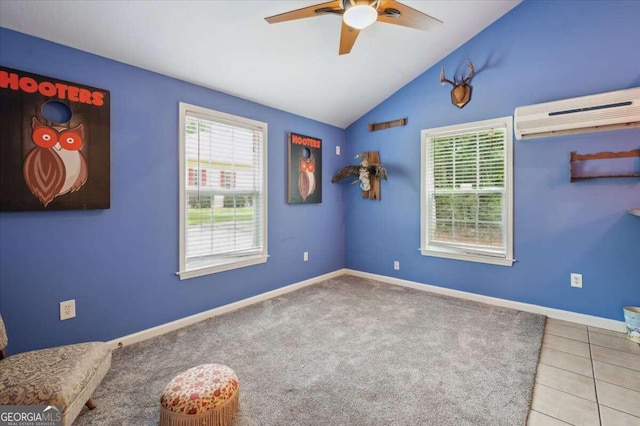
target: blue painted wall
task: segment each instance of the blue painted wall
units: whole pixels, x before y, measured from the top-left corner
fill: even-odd
[[[344,146],[344,130],[73,49],[0,28],[0,65],[111,90],[111,209],[100,211],[32,212],[0,212],[0,309],[10,333],[9,353],[56,345],[96,339],[107,340],[138,331],[339,269],[344,267],[344,207],[340,187],[329,182],[332,173],[341,167],[344,157],[334,155],[336,145]],[[178,265],[178,108],[180,101],[250,118],[268,123],[269,261],[263,265],[182,281],[175,276]],[[323,204],[291,206],[286,203],[286,136],[291,130],[323,139]],[[77,319],[59,322],[59,301],[76,299]],[[303,262],[302,251],[310,251],[310,261]]]
[[[515,256],[518,261],[512,268],[421,256],[418,250],[420,242],[420,129],[513,115],[514,107],[640,86],[640,57],[637,53],[640,36],[640,2],[526,1],[350,126],[345,132],[349,157],[366,150],[379,150],[389,173],[389,181],[382,184],[382,202],[363,200],[353,192],[346,199],[346,263],[349,268],[491,296],[621,320],[623,305],[640,305],[640,218],[626,213],[630,207],[640,207],[640,183],[638,179],[602,179],[569,184],[569,152],[625,151],[640,148],[640,129],[596,133],[514,142],[515,198]],[[468,56],[478,71],[472,81],[473,99],[461,111],[450,104],[449,87],[438,84],[440,67],[445,65],[448,77],[467,71],[464,62]],[[367,123],[391,120],[408,116],[408,126],[369,133]],[[584,289],[570,288],[570,272],[583,273]],[[393,260],[400,260],[401,271],[393,271]],[[417,55],[421,54],[419,46],[411,46]]]

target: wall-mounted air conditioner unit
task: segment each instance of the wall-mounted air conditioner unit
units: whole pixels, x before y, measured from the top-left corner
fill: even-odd
[[[618,129],[634,127],[640,127],[640,87],[629,89],[562,100],[515,108],[514,128],[515,135],[518,140],[553,136],[566,134]]]

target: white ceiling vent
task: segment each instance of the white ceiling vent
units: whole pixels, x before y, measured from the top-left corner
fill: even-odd
[[[565,134],[580,133],[636,127],[640,127],[640,87],[562,100],[515,108],[514,127],[515,136],[518,140],[553,136]]]

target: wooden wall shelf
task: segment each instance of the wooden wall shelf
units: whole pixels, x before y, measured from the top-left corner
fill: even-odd
[[[640,173],[634,173],[630,174],[615,174],[603,175],[581,176],[572,176],[571,179],[572,182],[575,181],[585,180],[599,178],[640,178]]]
[[[369,123],[368,125],[369,131],[373,132],[379,130],[386,129],[398,126],[405,126],[407,123],[407,118],[401,118],[394,120],[385,122],[377,123]]]
[[[570,161],[570,178],[571,182],[597,178],[640,178],[640,171],[628,173],[617,173],[603,174],[585,175],[577,174],[576,172],[577,166],[573,163],[594,160],[605,160],[626,158],[635,157],[640,157],[640,149],[624,152],[603,152],[591,154],[578,154],[575,152],[571,152]]]

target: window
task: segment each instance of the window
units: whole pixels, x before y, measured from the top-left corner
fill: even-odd
[[[180,103],[180,268],[178,275],[183,279],[263,263],[267,261],[267,176],[266,172],[267,134],[267,124],[191,105]],[[214,178],[219,175],[219,182]]]
[[[422,178],[421,223],[421,251],[423,255],[511,266],[513,262],[513,195],[512,162],[512,117],[506,117],[497,119],[431,129],[422,131],[422,152],[421,156]]]

